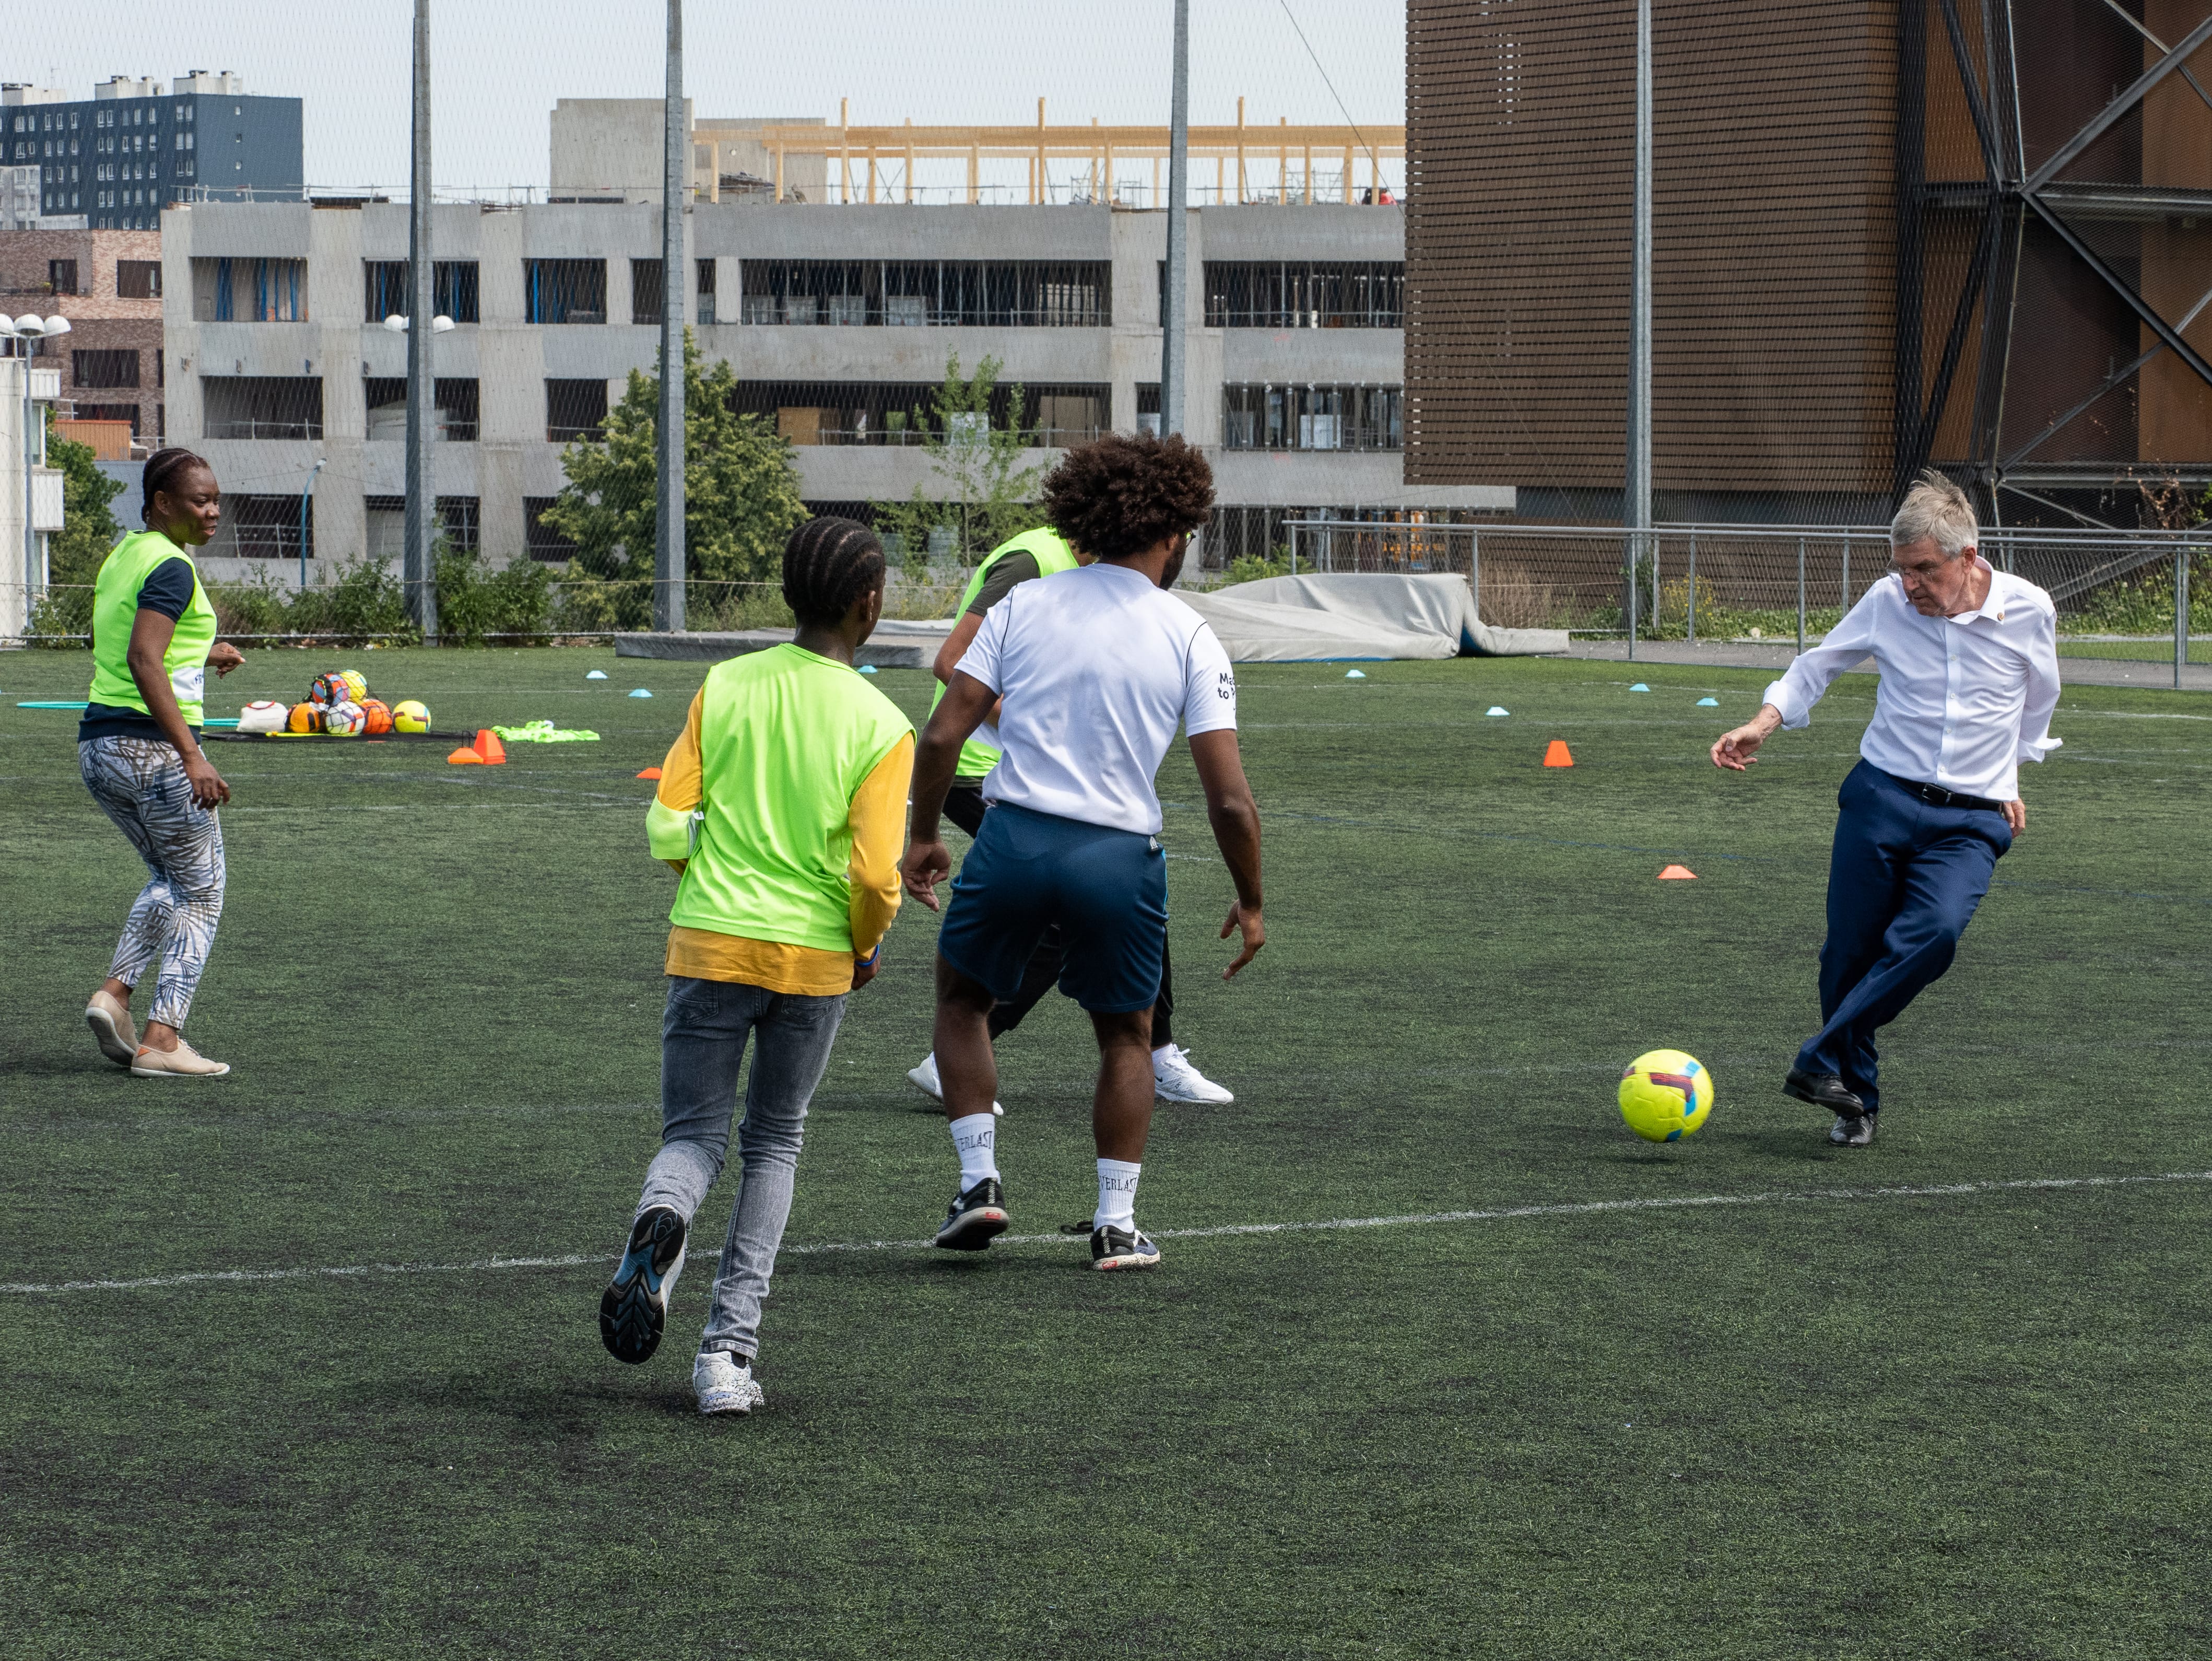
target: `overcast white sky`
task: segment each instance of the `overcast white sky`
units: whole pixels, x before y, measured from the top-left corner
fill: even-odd
[[[1041,94],[1053,122],[1165,122],[1170,70],[1170,0],[784,0],[774,4],[691,0],[686,9],[687,87],[697,114],[836,118],[839,97],[849,97],[854,122],[1031,122]],[[0,78],[59,86],[81,97],[111,74],[173,76],[195,68],[240,72],[249,91],[304,99],[307,180],[314,186],[404,185],[406,170],[411,0],[77,0],[60,12],[44,11],[43,48],[0,57]],[[546,182],[548,114],[557,97],[657,97],[662,89],[665,7],[654,0],[432,0],[434,173],[440,189]],[[1252,122],[1341,120],[1334,100],[1278,0],[1192,0],[1192,120],[1232,121],[1240,93]],[[1355,121],[1403,121],[1404,20],[1395,0],[1290,0],[1290,6]]]

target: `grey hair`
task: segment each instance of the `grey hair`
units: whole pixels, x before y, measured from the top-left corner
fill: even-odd
[[[1931,538],[1946,558],[1954,558],[1978,543],[1978,528],[1976,514],[1967,494],[1950,478],[1931,468],[1923,471],[1906,494],[1889,527],[1889,539],[1893,549],[1906,546]]]

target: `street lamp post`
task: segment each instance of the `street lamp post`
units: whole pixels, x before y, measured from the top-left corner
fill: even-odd
[[[10,319],[0,313],[0,338],[18,342],[18,355],[26,363],[22,403],[23,437],[22,471],[23,537],[22,560],[25,621],[27,628],[32,594],[45,585],[45,563],[41,556],[41,534],[32,528],[35,520],[32,501],[34,471],[44,462],[46,427],[38,418],[33,394],[29,362],[36,342],[72,332],[70,319],[58,315],[42,319],[29,313]]]
[[[308,585],[307,560],[310,507],[314,480],[325,465],[325,459],[318,458],[311,470],[302,491],[300,526],[300,566],[299,586],[303,592]]]

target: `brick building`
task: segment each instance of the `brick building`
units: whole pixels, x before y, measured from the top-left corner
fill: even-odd
[[[14,314],[64,315],[73,326],[69,335],[40,344],[38,356],[60,368],[63,418],[129,423],[131,439],[142,450],[166,433],[161,236],[157,230],[0,230],[0,309]]]

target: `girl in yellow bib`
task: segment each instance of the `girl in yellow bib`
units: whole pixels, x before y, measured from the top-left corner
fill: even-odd
[[[106,979],[89,1000],[85,1016],[106,1056],[138,1077],[221,1076],[229,1067],[199,1056],[180,1034],[211,947],[225,891],[225,860],[217,808],[230,792],[200,747],[205,672],[223,675],[244,661],[236,647],[216,642],[216,619],[188,550],[208,544],[220,522],[220,490],[209,464],[188,450],[165,447],[148,461],[142,481],[147,530],[126,538],[108,554],[97,575],[91,629],[94,672],[79,736],[80,770],[94,799],[133,845],[149,869],[149,878],[131,910]],[[134,1028],[129,1006],[135,985],[157,956],[162,964],[143,1035]]]
[[[753,1050],[738,1135],[741,1180],[716,1273],[693,1381],[701,1412],[745,1414],[763,1401],[752,1372],[761,1314],[790,1206],[806,1108],[827,1065],[848,996],[873,977],[901,891],[897,873],[915,739],[908,719],[854,669],[854,658],[881,616],[887,567],[878,539],[854,520],[817,517],[794,532],[784,553],[782,592],[799,624],[792,642],[724,661],[710,670],[666,758],[646,824],[649,851],[680,871],[665,959],[669,989],[663,1023],[661,1147],[650,1165],[620,1264],[599,1305],[602,1342],[622,1362],[643,1363],[658,1348],[694,1216],[727,1159],[745,1051]]]

